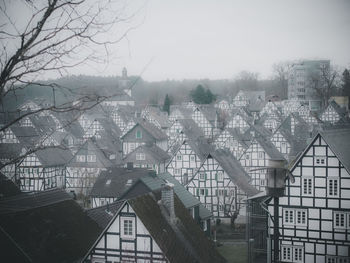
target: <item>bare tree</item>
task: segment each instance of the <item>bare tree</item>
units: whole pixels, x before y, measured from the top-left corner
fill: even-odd
[[[0,60],[0,105],[9,93],[25,88],[33,83],[54,88],[63,88],[53,84],[44,84],[36,80],[53,73],[59,76],[65,75],[73,68],[92,63],[105,63],[109,58],[111,48],[122,40],[133,27],[129,25],[126,29],[123,23],[130,22],[134,14],[127,16],[127,5],[118,1],[104,0],[57,0],[37,1],[23,0],[11,1],[1,0],[0,5],[0,42],[1,47]],[[14,7],[23,17],[15,15]],[[121,32],[115,29],[120,26]],[[54,108],[60,108],[56,104]]]
[[[35,85],[39,86],[45,89],[67,90],[71,95],[68,100],[60,104],[46,105],[32,111],[23,113],[2,123],[0,129],[0,134],[24,118],[34,114],[39,114],[46,111],[63,112],[73,111],[77,117],[71,121],[74,121],[84,112],[94,107],[103,101],[121,93],[103,95],[95,93],[78,93],[70,87],[65,87],[52,81],[43,81],[39,79],[68,75],[72,69],[95,65],[105,66],[109,61],[113,50],[120,41],[124,39],[130,31],[137,27],[138,22],[135,18],[139,10],[135,11],[130,8],[127,0],[39,0],[35,1],[29,0],[16,0],[12,1],[0,0],[0,105],[4,111],[4,102],[19,91]],[[17,158],[4,163],[0,167],[4,167],[7,163],[13,163],[36,151],[48,147],[40,144],[31,147]]]
[[[274,76],[273,77],[278,83],[278,88],[282,91],[277,93],[280,94],[282,98],[287,98],[288,88],[288,80],[289,76],[293,63],[292,61],[280,61],[282,62],[275,63],[272,67]]]
[[[318,71],[312,71],[308,76],[307,82],[310,88],[314,90],[317,94],[321,100],[323,107],[327,107],[330,97],[335,94],[339,88],[340,80],[340,76],[339,71],[337,67],[331,65],[321,64]]]

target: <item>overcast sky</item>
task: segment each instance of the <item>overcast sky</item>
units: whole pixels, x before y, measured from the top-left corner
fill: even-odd
[[[120,75],[123,67],[127,67],[129,75],[141,75],[145,80],[154,81],[170,79],[182,80],[191,78],[230,79],[243,70],[258,72],[261,78],[267,78],[271,76],[273,63],[286,60],[307,59],[330,59],[333,63],[342,67],[350,67],[350,0],[118,0],[130,2],[130,10],[137,10],[143,6],[130,26],[139,25],[129,33],[128,37],[113,49],[114,53],[109,59],[109,64],[69,70],[70,74],[103,75]],[[13,3],[11,16],[16,16],[16,20],[20,20],[23,15]]]
[[[279,61],[304,58],[311,59],[330,59],[337,65],[350,67],[350,0],[344,0],[204,0],[148,0],[143,13],[145,20],[138,28],[130,33],[128,39],[128,45],[120,46],[118,59],[113,61],[103,74],[117,74],[112,72],[115,68],[118,75],[124,65],[128,68],[129,74],[138,75],[147,64],[152,60],[142,76],[147,80],[181,79],[188,78],[231,78],[241,70],[246,70],[259,72],[262,78],[270,76],[272,64]]]

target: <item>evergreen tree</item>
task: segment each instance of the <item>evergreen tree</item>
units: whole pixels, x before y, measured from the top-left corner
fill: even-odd
[[[205,90],[202,85],[198,85],[195,90],[191,90],[190,95],[193,101],[198,104],[209,104],[215,100],[216,96],[208,89]]]
[[[349,99],[349,105],[348,105],[350,108],[350,73],[348,69],[345,69],[342,75],[342,94],[343,96],[347,96]]]
[[[170,110],[170,106],[171,102],[169,97],[167,93],[164,100],[163,109],[161,109],[165,112],[169,113],[168,114],[169,116]]]

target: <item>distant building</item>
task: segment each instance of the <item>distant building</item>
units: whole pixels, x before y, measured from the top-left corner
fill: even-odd
[[[311,77],[320,78],[323,69],[326,69],[330,67],[330,60],[305,60],[300,62],[293,65],[289,76],[288,85],[288,100],[295,99],[303,104],[308,104],[311,110],[318,111],[321,107],[321,99],[315,90],[311,86]]]

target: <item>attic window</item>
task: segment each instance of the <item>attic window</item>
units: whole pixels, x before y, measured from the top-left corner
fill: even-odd
[[[143,153],[136,153],[136,160],[145,160],[145,154]]]
[[[133,181],[132,179],[128,179],[126,185],[127,186],[131,186]]]
[[[142,132],[139,130],[137,130],[136,133],[136,139],[142,139]]]
[[[109,179],[106,181],[106,185],[110,185],[111,183],[111,179]]]

